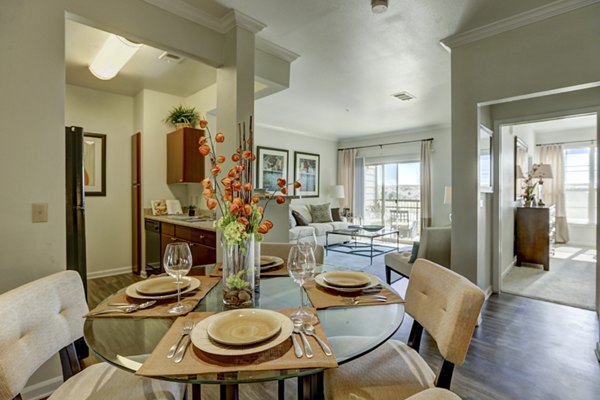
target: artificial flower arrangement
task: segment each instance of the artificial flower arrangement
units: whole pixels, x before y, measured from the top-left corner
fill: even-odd
[[[523,190],[523,199],[526,206],[531,206],[535,199],[535,188],[538,183],[533,181],[533,177],[539,166],[538,164],[533,164],[531,169],[527,175],[524,179],[521,186]]]
[[[222,166],[226,160],[225,156],[217,155],[215,144],[225,142],[225,135],[219,132],[213,137],[208,127],[208,123],[204,118],[199,121],[200,129],[205,131],[205,135],[199,139],[199,153],[209,159],[211,164],[210,175],[202,181],[207,207],[212,210],[218,207],[221,215],[215,226],[223,232],[224,304],[236,307],[250,305],[252,301],[254,280],[249,270],[254,268],[254,256],[249,248],[254,245],[248,241],[252,239],[260,242],[264,234],[273,228],[273,223],[264,217],[264,208],[258,205],[262,197],[254,193],[253,179],[255,155],[252,149],[254,139],[252,118],[251,116],[247,135],[245,123],[238,125],[237,149],[230,159],[236,164],[229,169],[224,177],[217,181],[223,173]],[[278,205],[286,202],[283,196],[268,192],[264,194],[266,208],[273,199]],[[287,194],[287,187],[292,185],[296,188],[300,187],[299,181],[289,185],[285,179],[278,179],[277,184],[282,195]]]

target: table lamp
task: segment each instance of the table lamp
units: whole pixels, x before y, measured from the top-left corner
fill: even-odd
[[[539,178],[538,185],[538,206],[545,206],[545,203],[543,201],[543,189],[544,179],[549,179],[553,178],[552,168],[550,164],[539,164],[532,174],[532,178]]]
[[[332,189],[332,191],[331,196],[335,199],[343,199],[345,198],[345,194],[344,185],[334,185]],[[341,202],[340,200],[340,204],[341,206]]]

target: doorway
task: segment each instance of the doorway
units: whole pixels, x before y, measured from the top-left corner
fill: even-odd
[[[512,150],[512,165],[503,165],[501,171],[508,172],[514,169],[514,188],[505,178],[500,203],[506,205],[510,203],[507,199],[513,197],[516,218],[513,227],[509,221],[502,221],[502,241],[501,246],[505,254],[499,257],[500,278],[499,287],[504,292],[591,310],[596,310],[596,227],[598,218],[597,211],[597,112],[499,124],[503,144],[501,161],[510,163],[510,158],[503,154]],[[535,211],[523,206],[524,189],[528,186],[534,186],[535,199],[543,203]],[[529,258],[532,251],[550,252],[549,265],[542,266],[538,260]],[[544,226],[536,226],[532,232],[532,215],[547,212],[549,219]],[[527,238],[529,249],[521,250],[524,232],[529,232]],[[546,169],[551,174],[544,178],[541,169]],[[530,240],[534,241],[536,249],[532,250]],[[514,232],[511,244],[509,230]],[[515,147],[506,146],[513,141]],[[544,236],[547,229],[549,236]]]

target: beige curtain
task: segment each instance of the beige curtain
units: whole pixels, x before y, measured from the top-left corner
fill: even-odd
[[[341,204],[346,208],[350,208],[350,210],[354,210],[354,192],[355,170],[355,161],[357,150],[355,149],[348,149],[344,150],[338,151],[338,164],[337,183],[344,186],[345,196]]]
[[[421,142],[420,171],[420,191],[421,213],[421,229],[431,226],[432,219],[431,217],[432,213],[431,206],[431,140],[425,140]]]
[[[556,228],[555,241],[558,243],[567,243],[569,240],[568,226],[566,216],[565,194],[564,187],[564,173],[563,150],[562,145],[548,145],[540,147],[539,156],[540,163],[549,164],[552,170],[553,178],[544,180],[543,189],[543,199],[546,206],[555,205],[556,211]]]

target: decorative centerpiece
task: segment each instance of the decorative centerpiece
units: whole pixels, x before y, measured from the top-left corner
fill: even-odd
[[[215,143],[225,142],[225,135],[219,131],[213,139],[206,120],[199,120],[200,126],[206,133],[199,141],[199,153],[210,158],[211,166],[211,177],[202,180],[203,192],[208,209],[218,208],[221,217],[216,221],[216,227],[222,231],[221,245],[223,252],[222,266],[223,274],[223,303],[229,307],[248,307],[253,306],[255,281],[255,274],[260,272],[260,261],[255,259],[255,241],[261,242],[263,235],[273,228],[273,223],[264,217],[264,208],[258,205],[261,197],[254,193],[253,179],[256,156],[252,150],[254,136],[251,116],[247,135],[245,123],[238,125],[237,151],[230,158],[236,164],[227,171],[226,176],[218,180],[222,172],[222,165],[226,160],[225,156],[216,154]],[[278,205],[286,202],[283,196],[268,192],[263,195],[267,200],[265,207],[274,199]],[[287,194],[287,182],[283,179],[277,179],[279,190],[283,195]],[[294,182],[294,187],[299,188],[301,184]]]
[[[534,176],[538,168],[538,164],[533,164],[531,170],[524,179],[522,184],[524,207],[531,207],[535,202],[535,188],[538,182],[534,182]]]
[[[189,127],[193,128],[197,124],[200,119],[200,114],[196,111],[194,107],[185,107],[180,105],[175,107],[170,111],[168,116],[164,120],[165,123],[178,129],[184,127]]]

